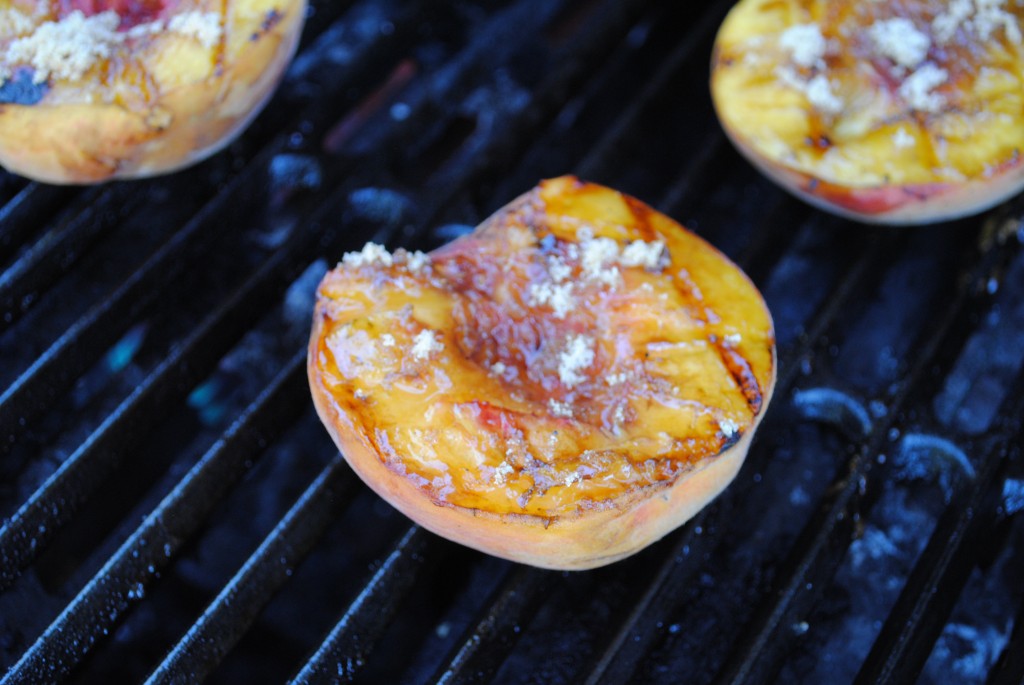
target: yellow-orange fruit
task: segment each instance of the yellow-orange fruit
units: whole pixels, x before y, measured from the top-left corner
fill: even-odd
[[[494,555],[547,568],[580,569],[603,565],[638,551],[686,521],[724,488],[738,471],[775,385],[775,347],[771,318],[757,290],[739,269],[707,243],[641,202],[604,187],[564,177],[547,181],[497,212],[473,232],[431,253],[387,252],[375,244],[347,256],[320,284],[308,354],[309,381],[318,414],[355,471],[376,492],[415,521],[438,534]]]
[[[161,174],[198,162],[226,145],[251,121],[271,95],[295,50],[305,16],[307,0],[62,0],[10,0],[0,3],[0,164],[10,171],[44,182],[80,184]]]
[[[1024,189],[1024,41],[1021,28],[1024,6],[1020,2],[974,0],[890,2],[742,0],[730,12],[717,37],[712,61],[711,86],[715,107],[724,128],[739,150],[765,174],[807,202],[834,213],[863,221],[898,224],[927,223],[975,214]]]

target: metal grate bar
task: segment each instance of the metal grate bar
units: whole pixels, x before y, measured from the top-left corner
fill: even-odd
[[[425,557],[424,553],[432,538],[418,526],[413,526],[406,532],[375,574],[366,584],[338,622],[331,630],[320,646],[290,683],[294,685],[321,683],[350,682],[364,664],[414,583]]]
[[[294,568],[312,547],[356,486],[355,480],[341,455],[337,453],[304,492],[289,511],[223,589],[147,680],[150,685],[157,683],[198,683],[208,676],[257,617],[264,606],[290,577]]]
[[[986,685],[1021,685],[1024,681],[1024,601],[1022,601],[1014,622],[1013,630],[1010,639],[1004,647],[1001,657],[989,675]]]
[[[729,153],[724,135],[719,128],[715,128],[705,143],[697,150],[695,160],[673,181],[662,202],[662,206],[675,215],[681,215],[689,212],[692,204],[698,199],[706,195],[710,184],[725,176],[721,169],[726,165],[733,163],[734,157]]]
[[[515,123],[514,127],[495,139],[492,146],[506,153],[522,154],[522,147],[516,145],[517,139],[523,136],[523,129],[538,127],[541,121],[564,107],[572,92],[583,86],[585,80],[601,79],[602,73],[594,74],[592,70],[607,71],[608,67],[605,61],[611,51],[622,46],[618,43],[644,10],[642,0],[591,2],[589,10],[593,15],[584,26],[578,29],[580,35],[567,46],[553,52],[548,76],[533,88],[532,108],[527,108],[521,123]],[[461,159],[454,160],[459,168],[468,163],[477,163],[475,150],[466,150]]]
[[[159,416],[163,408],[183,398],[195,384],[212,370],[220,357],[261,313],[257,303],[267,300],[286,283],[290,270],[291,250],[279,251],[219,307],[179,346],[175,346],[167,357],[107,418],[0,529],[0,553],[4,562],[0,572],[0,591],[8,587],[97,488],[116,469],[131,448],[146,435],[149,427]]]
[[[850,471],[837,485],[835,494],[824,502],[796,543],[794,557],[783,564],[778,575],[785,580],[771,595],[766,607],[756,613],[734,654],[740,655],[728,657],[715,683],[734,683],[755,682],[762,678],[770,679],[779,654],[787,640],[777,639],[777,634],[795,621],[790,619],[805,612],[817,598],[815,590],[825,584],[833,574],[854,535],[854,529],[864,493],[863,488],[866,456],[872,449],[867,447],[862,455],[851,464]],[[877,432],[871,441],[871,448],[878,446]]]
[[[583,78],[589,75],[586,70],[589,55],[607,48],[633,13],[638,0],[628,2],[606,2],[606,10],[597,12],[601,25],[589,27],[585,39],[574,44],[571,52],[559,55],[560,63],[568,64],[532,87],[530,101],[500,112],[481,135],[474,133],[461,149],[451,150],[452,156],[440,163],[438,172],[430,176],[427,190],[419,194],[418,212],[415,225],[404,230],[406,238],[423,235],[435,222],[459,192],[484,175],[500,167],[507,157],[523,155],[524,141],[529,141],[546,122],[565,96],[565,92],[579,86]],[[545,5],[543,13],[528,3],[507,11],[508,19],[495,21],[485,30],[488,40],[474,44],[461,53],[449,67],[453,73],[444,75],[441,79],[452,88],[456,87],[455,81],[467,78],[498,57],[488,46],[508,32],[508,26],[517,25],[516,35],[541,33],[556,11],[554,5]],[[433,109],[437,104],[428,102],[416,115],[420,117],[441,117]],[[420,145],[418,158],[429,154],[429,146]],[[516,45],[510,44],[506,49],[514,49]],[[442,96],[431,94],[431,100]]]
[[[30,183],[0,208],[0,263],[8,260],[39,226],[43,225],[67,200],[79,191],[69,187]]]
[[[674,3],[653,3],[653,7],[641,7],[642,13],[634,19],[632,14],[625,15],[621,23],[634,22],[620,43],[613,45],[597,45],[594,51],[559,59],[557,69],[566,70],[578,62],[591,65],[600,62],[601,67],[586,74],[586,81],[576,89],[563,88],[552,93],[557,111],[552,122],[536,139],[515,168],[506,169],[494,183],[501,189],[496,195],[500,198],[507,198],[532,185],[540,177],[565,173],[573,165],[566,160],[575,159],[591,149],[618,117],[619,110],[607,108],[609,94],[623,101],[631,100],[634,89],[642,88],[642,82],[636,78],[636,73],[645,73],[659,66],[678,40],[676,26],[686,23],[694,8]],[[603,19],[610,11],[602,8],[597,14]]]
[[[610,130],[589,147],[588,162],[575,165],[575,172],[585,177],[599,175],[601,167],[610,164],[622,142],[654,99],[670,89],[672,78],[683,68],[687,57],[694,49],[693,31],[687,31],[688,40],[680,47],[673,47],[678,41],[674,39],[667,49],[670,55],[657,60],[658,68],[655,74],[656,86],[649,81],[639,94],[615,93],[629,96],[630,107],[623,113],[616,116]],[[608,97],[607,89],[623,87],[614,79],[614,73],[590,74],[582,93],[574,99],[564,97],[564,87],[547,83],[542,90],[562,95],[555,105],[572,111],[572,116],[559,116],[539,140],[535,149],[528,153],[526,167],[515,170],[509,175],[518,182],[514,185],[504,181],[501,185],[507,195],[509,190],[520,191],[522,183],[531,181],[537,177],[528,169],[539,166],[547,166],[543,153],[548,149],[565,144],[565,139],[574,129],[581,112],[592,108],[600,109],[600,102]],[[625,22],[636,23],[636,29],[646,30],[650,27],[683,22],[676,13],[679,8],[659,6],[638,17],[626,13],[613,25],[620,28]],[[607,72],[616,72],[635,57],[635,46],[619,44],[617,53],[608,60]],[[711,157],[700,154],[686,159],[686,170],[696,176]],[[587,61],[586,55],[578,55],[574,61]],[[601,18],[606,19],[607,12],[601,12]],[[660,46],[661,40],[652,40]],[[602,45],[600,41],[593,41],[598,46]],[[700,30],[706,28],[702,22]]]
[[[442,190],[434,193],[424,193],[419,218],[420,229],[435,223],[454,195],[482,176],[501,168],[501,160],[522,155],[528,142],[556,111],[566,97],[566,93],[578,87],[589,74],[594,56],[604,54],[629,26],[629,18],[636,14],[640,0],[606,2],[595,12],[596,20],[571,47],[550,56],[552,61],[558,60],[538,83],[519,84],[530,87],[530,97],[520,102],[510,100],[489,115],[495,118],[484,127],[479,127],[428,174],[431,184]],[[522,49],[521,36],[542,34],[570,3],[537,3],[527,2],[503,11],[499,16],[507,19],[491,22],[484,32],[487,40],[478,40],[459,55],[448,68],[457,74],[474,75],[487,65],[496,70],[509,53]],[[476,104],[461,110],[463,116],[475,117]],[[416,150],[421,157],[430,157],[430,150],[422,147]],[[495,50],[495,42],[502,46],[502,52]],[[489,68],[485,75],[493,76]],[[434,102],[427,107],[437,107]]]
[[[212,224],[215,201],[207,206],[180,231],[173,236],[134,273],[108,298],[98,303],[77,321],[0,395],[0,436],[7,436],[7,442],[0,445],[0,449],[9,448],[31,420],[48,407],[52,401],[89,367],[100,353],[116,341],[139,313],[156,301],[163,289],[180,277],[189,261],[185,256],[192,243],[206,242],[211,232],[203,229]]]
[[[657,96],[668,89],[673,79],[685,65],[693,59],[694,53],[703,41],[708,41],[727,10],[726,3],[717,3],[715,7],[705,12],[680,41],[678,45],[665,60],[663,65],[646,83],[641,93],[617,119],[615,124],[596,145],[594,150],[574,166],[579,175],[586,178],[597,177],[601,169],[616,162],[622,140],[635,130],[637,121],[642,113]]]
[[[899,237],[895,232],[886,232],[881,234],[874,234],[865,245],[863,253],[843,275],[838,285],[820,310],[815,313],[799,345],[801,353],[789,355],[794,362],[786,365],[780,365],[777,384],[779,388],[788,387],[800,373],[800,364],[795,362],[805,353],[809,352],[846,309],[867,280],[873,278],[875,267],[894,249]],[[819,227],[825,231],[833,227]],[[810,221],[818,221],[814,217]]]
[[[983,452],[977,464],[978,472],[967,488],[962,489],[944,512],[876,639],[856,678],[856,683],[903,683],[916,681],[977,561],[975,551],[978,543],[994,526],[1002,491],[1002,477],[1011,441],[1018,437],[1019,425],[1012,425],[1024,410],[1024,370],[1018,376],[1000,412],[1004,425],[993,438],[991,447]]]
[[[36,683],[65,677],[96,644],[101,641],[134,602],[140,601],[148,584],[170,561],[187,539],[193,535],[221,499],[247,468],[246,460],[254,460],[263,450],[298,414],[307,391],[305,383],[305,353],[295,355],[260,395],[248,405],[225,433],[201,458],[182,480],[160,503],[5,676],[1,684]]]
[[[658,617],[689,582],[695,569],[684,564],[687,553],[700,557],[699,545],[710,537],[694,535],[696,528],[703,526],[708,514],[702,511],[676,533],[670,535],[675,538],[655,574],[647,584],[644,593],[636,602],[626,618],[612,636],[584,680],[587,685],[596,685],[601,682],[614,683],[626,682],[634,670],[637,663],[650,648],[657,633]]]
[[[485,604],[483,612],[452,655],[446,661],[446,665],[432,679],[440,685],[452,685],[456,683],[489,683],[518,641],[522,632],[521,628],[539,609],[553,576],[551,572],[523,566],[514,566],[508,577]]]
[[[29,310],[43,292],[87,250],[89,246],[119,223],[125,213],[133,213],[143,206],[147,194],[131,186],[119,184],[101,189],[88,191],[79,198],[77,214],[45,234],[0,275],[0,332],[2,332]]]
[[[738,683],[771,677],[781,655],[791,641],[781,634],[815,603],[823,588],[836,571],[855,532],[856,520],[868,510],[889,468],[889,464],[873,467],[873,456],[880,450],[891,427],[911,394],[920,390],[919,385],[935,382],[928,372],[943,348],[959,347],[972,327],[962,322],[980,307],[978,300],[984,290],[977,285],[985,281],[998,250],[991,250],[975,265],[965,286],[960,288],[947,309],[930,330],[901,385],[890,401],[888,416],[874,425],[857,457],[851,461],[848,473],[832,486],[831,493],[801,533],[788,559],[780,568],[779,577],[784,579],[765,603],[756,612],[715,681],[719,683]]]

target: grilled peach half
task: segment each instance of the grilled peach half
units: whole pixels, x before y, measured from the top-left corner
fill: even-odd
[[[773,324],[761,296],[742,271],[706,242],[641,202],[604,187],[564,177],[547,181],[500,210],[471,233],[431,253],[388,252],[376,244],[347,255],[320,283],[308,355],[309,383],[319,416],[357,474],[378,494],[422,526],[442,536],[493,555],[541,567],[579,570],[607,564],[644,548],[692,517],[736,476],[771,396],[776,375]]]
[[[807,202],[834,213],[867,222],[915,225],[976,214],[1024,189],[1024,41],[1021,28],[1024,6],[1020,2],[965,0],[923,0],[905,3],[810,0],[741,0],[731,11],[718,33],[712,60],[711,86],[714,103],[723,127],[738,149],[766,175]]]
[[[0,163],[10,171],[45,182],[78,184],[159,174],[192,164],[214,153],[239,134],[270,97],[296,47],[305,16],[305,0],[0,0]]]

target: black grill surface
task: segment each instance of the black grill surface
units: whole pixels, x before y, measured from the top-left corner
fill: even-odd
[[[827,682],[1020,684],[1024,678],[1024,466],[1020,455],[1024,409],[1024,199],[977,218],[925,228],[889,229],[846,222],[807,208],[768,183],[734,154],[714,119],[707,87],[711,41],[730,4],[643,0],[461,0],[450,3],[314,0],[299,53],[273,102],[239,141],[198,167],[160,179],[87,188],[57,188],[0,175],[0,671],[4,683],[76,682],[665,683]],[[542,178],[571,172],[636,195],[710,239],[747,270],[766,296],[777,326],[781,374],[773,403],[737,482],[690,523],[637,556],[595,572],[557,573],[522,567],[461,548],[414,527],[356,481],[316,419],[305,387],[304,356],[315,286],[330,265],[368,240],[426,250],[456,236]]]

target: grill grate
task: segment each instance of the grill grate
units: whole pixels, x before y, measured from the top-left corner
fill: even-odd
[[[345,678],[352,676],[363,666],[374,645],[380,638],[388,622],[395,614],[411,587],[430,541],[422,529],[412,526],[400,540],[394,549],[305,665],[291,682],[298,684],[319,681],[338,676]]]
[[[1016,200],[980,219],[900,232],[854,225],[805,208],[766,182],[735,156],[714,120],[706,85],[710,44],[730,2],[697,4],[650,0],[480,0],[438,3],[314,1],[301,49],[276,99],[236,145],[196,168],[164,179],[84,189],[55,188],[7,177],[0,194],[0,377],[0,659],[5,683],[55,681],[546,682],[746,682],[842,680],[861,682],[1022,682],[1024,528],[1019,513],[1024,375],[1024,204]],[[303,351],[313,288],[328,262],[369,239],[425,249],[462,232],[540,178],[570,171],[638,195],[697,230],[733,257],[761,287],[775,316],[781,358],[776,398],[739,478],[715,503],[659,544],[609,568],[569,575],[524,568],[463,550],[406,523],[357,483],[318,426],[306,396]]]

